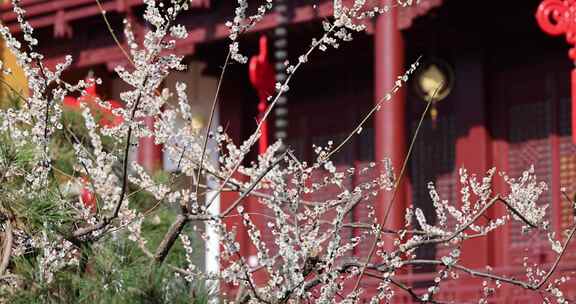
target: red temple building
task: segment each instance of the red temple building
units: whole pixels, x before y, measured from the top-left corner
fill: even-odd
[[[551,187],[543,199],[551,204],[548,217],[558,233],[573,223],[573,207],[561,197],[561,187],[573,196],[576,192],[576,145],[572,142],[571,61],[567,52],[570,47],[563,39],[550,37],[540,28],[535,15],[542,0],[505,1],[421,0],[419,5],[380,17],[365,34],[357,35],[353,42],[319,56],[312,56],[310,64],[294,79],[284,107],[287,124],[270,121],[268,136],[271,142],[279,129],[288,146],[304,159],[312,159],[312,144],[321,144],[346,136],[363,116],[393,85],[396,78],[419,57],[432,76],[439,75],[450,85],[444,97],[434,105],[433,115],[426,118],[414,150],[392,219],[396,226],[403,221],[402,210],[412,203],[433,215],[427,182],[435,182],[443,199],[459,202],[458,171],[463,165],[471,172],[482,174],[494,166],[514,177],[533,164],[538,177]],[[83,79],[90,71],[104,80],[97,93],[104,98],[117,100],[124,87],[112,69],[119,64],[128,64],[106,29],[95,0],[21,0],[40,37],[40,51],[53,63],[60,62],[67,53],[74,57],[73,69],[65,76],[71,80]],[[227,29],[224,23],[233,15],[235,0],[195,0],[193,8],[179,20],[192,32],[176,49],[186,57],[189,70],[169,77],[167,85],[178,80],[187,82],[196,124],[205,125],[216,84],[227,50]],[[426,104],[416,84],[405,88],[379,112],[371,124],[336,157],[336,165],[361,167],[374,160],[391,157],[395,168],[400,168],[412,133]],[[551,264],[556,257],[544,237],[527,239],[520,234],[518,227],[506,227],[489,236],[469,241],[463,249],[463,263],[472,268],[489,266],[510,276],[522,277],[522,256],[529,255],[536,263]],[[286,18],[279,18],[278,12],[271,13],[241,40],[244,50],[252,55],[259,53],[259,41],[262,34],[270,37],[270,58],[274,59],[274,30],[279,25],[286,29],[286,56],[294,61],[322,30],[321,19],[331,17],[332,0],[292,1],[287,2]],[[218,120],[237,141],[245,139],[255,130],[260,96],[251,84],[247,65],[231,65],[223,83]],[[145,27],[140,17],[143,7],[139,0],[100,0],[116,32],[121,33],[123,19],[128,18],[142,31]],[[470,278],[457,285],[449,285],[442,289],[445,297],[460,304],[480,292],[481,280]],[[503,289],[497,293],[493,303],[540,303],[542,299],[519,289]],[[153,167],[162,163],[161,149],[148,142],[140,145],[139,160]],[[9,3],[0,5],[0,20],[17,32],[18,28]],[[576,270],[576,251],[568,250],[559,270],[568,273]],[[406,281],[425,282],[433,269],[418,269],[406,275]],[[417,254],[428,257],[438,254],[436,248],[424,248]],[[573,288],[565,288],[568,299],[576,299],[576,283],[572,282]],[[490,215],[495,217],[505,211],[496,207]],[[411,302],[411,297],[398,297],[398,303]],[[229,197],[221,197],[221,208],[225,208]],[[163,162],[166,169],[174,168],[173,164]],[[239,232],[240,241],[250,242]],[[384,202],[375,211],[382,213]],[[505,188],[502,180],[495,188]],[[358,254],[369,249],[360,246]]]

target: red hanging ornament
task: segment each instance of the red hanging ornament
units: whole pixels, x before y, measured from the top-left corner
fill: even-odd
[[[250,59],[249,68],[249,74],[250,80],[253,86],[257,91],[259,99],[258,109],[259,113],[258,117],[259,121],[262,119],[267,109],[267,99],[274,93],[275,81],[275,73],[273,67],[270,63],[267,36],[261,36],[259,42],[259,53]],[[259,144],[259,153],[261,154],[265,152],[268,146],[268,127],[266,122],[263,122],[261,130],[261,134]]]
[[[555,36],[565,34],[567,42],[573,46],[569,51],[569,56],[572,61],[576,63],[576,0],[543,0],[539,6],[536,14],[536,18],[541,29],[548,34]],[[573,143],[576,144],[576,69],[573,68],[571,77],[572,89],[572,135]]]
[[[87,178],[83,177],[81,179],[82,184],[82,188],[80,193],[80,197],[81,203],[93,213],[95,213],[97,208],[96,203],[96,198],[94,194],[92,192],[89,187],[89,182]]]

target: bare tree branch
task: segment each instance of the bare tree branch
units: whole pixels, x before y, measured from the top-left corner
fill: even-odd
[[[8,267],[11,255],[12,248],[13,242],[13,234],[12,219],[8,217],[5,222],[4,239],[2,243],[2,257],[0,261],[0,276],[3,276],[5,274]]]

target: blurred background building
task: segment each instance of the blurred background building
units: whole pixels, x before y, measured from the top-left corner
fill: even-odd
[[[305,160],[313,158],[312,145],[341,140],[392,86],[397,77],[421,55],[423,67],[407,87],[379,112],[373,122],[342,151],[334,156],[336,165],[361,167],[390,155],[398,169],[425,104],[424,98],[433,84],[446,83],[432,114],[427,117],[417,140],[394,216],[395,226],[402,220],[401,210],[412,203],[426,210],[430,221],[435,221],[426,183],[435,182],[442,198],[458,203],[460,197],[458,169],[464,167],[480,176],[493,166],[514,176],[533,165],[539,178],[551,187],[542,200],[550,203],[549,219],[558,234],[573,223],[573,208],[560,194],[562,187],[573,197],[576,190],[576,147],[572,142],[570,83],[571,62],[567,54],[568,47],[562,38],[552,38],[542,32],[534,16],[541,0],[496,1],[421,0],[418,6],[400,10],[380,18],[365,34],[357,35],[352,43],[342,45],[340,49],[313,56],[294,81],[284,102],[269,123],[269,139],[281,138]],[[75,58],[72,68],[64,77],[71,81],[82,79],[91,71],[104,80],[97,93],[105,99],[118,99],[125,86],[112,70],[117,65],[129,65],[109,34],[94,0],[22,0],[30,22],[39,35],[40,49],[52,67],[69,53]],[[164,85],[173,88],[175,81],[186,81],[196,124],[205,126],[228,43],[225,21],[232,17],[234,0],[193,0],[193,8],[179,19],[190,31],[189,37],[178,45],[176,51],[185,56],[189,70],[169,76]],[[321,20],[331,16],[332,0],[292,0],[282,2],[283,7],[269,14],[242,41],[244,51],[253,55],[259,52],[259,37],[267,35],[271,64],[281,64],[285,58],[294,61],[322,31]],[[488,266],[521,279],[523,256],[529,256],[531,263],[550,264],[555,258],[544,235],[526,237],[520,234],[520,226],[505,226],[488,237],[469,240],[463,250],[463,263],[472,268]],[[232,64],[224,80],[218,115],[219,124],[237,141],[245,140],[255,129],[259,98],[249,79],[248,66]],[[140,38],[146,26],[141,18],[143,6],[140,0],[100,0],[116,33],[122,38],[122,20],[128,17]],[[148,141],[139,146],[138,159],[152,170],[162,167],[173,171],[175,165],[163,160],[161,148]],[[470,278],[463,284],[442,289],[446,298],[464,300],[480,293],[478,280]],[[528,303],[542,301],[516,288],[499,292],[497,298],[500,303]],[[16,33],[19,29],[9,3],[4,2],[0,7],[0,20]],[[433,269],[415,269],[406,275],[406,281],[427,282]],[[560,271],[569,272],[576,269],[576,252],[568,249]],[[26,92],[23,76],[15,69],[15,77],[5,80]],[[422,248],[418,255],[432,258],[442,253],[441,248]],[[380,213],[388,200],[383,195],[376,206]],[[14,64],[7,50],[2,50],[3,61]],[[505,211],[496,206],[488,216],[496,217]],[[352,216],[359,218],[367,214],[364,207]],[[494,190],[506,188],[503,181],[498,179]],[[238,237],[241,242],[249,242],[241,230]],[[228,193],[221,201],[223,209],[230,198]],[[369,246],[361,246],[356,253],[362,255]],[[574,287],[566,297],[576,299]],[[249,257],[251,250],[247,245],[244,254]],[[361,182],[351,178],[350,185]]]

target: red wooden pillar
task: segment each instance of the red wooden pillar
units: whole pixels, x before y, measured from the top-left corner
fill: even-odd
[[[138,162],[143,168],[149,172],[153,172],[157,170],[162,168],[163,153],[162,149],[162,145],[157,145],[153,142],[155,142],[154,136],[148,137],[143,137],[139,139],[138,152],[138,157],[137,155]],[[147,117],[143,120],[149,130],[153,130],[154,128],[155,117]]]
[[[487,129],[486,104],[484,89],[484,77],[483,54],[475,52],[462,55],[455,62],[456,75],[462,80],[455,86],[453,93],[455,113],[456,128],[458,136],[455,147],[455,163],[456,175],[453,181],[459,185],[459,179],[458,170],[466,167],[469,175],[476,174],[480,179],[490,167],[491,140]],[[497,228],[496,232],[500,238],[495,238],[493,233],[486,237],[470,239],[463,243],[461,257],[462,264],[473,269],[481,269],[488,265],[493,267],[503,265],[495,263],[501,262],[499,252],[508,248],[502,248],[505,230]],[[460,284],[466,288],[472,288],[482,283],[477,278],[467,277],[462,277]],[[499,206],[489,210],[488,217],[493,218],[501,215]],[[462,196],[459,186],[456,187],[458,202],[451,202],[460,206]],[[456,301],[465,301],[469,294],[463,293]],[[508,154],[502,154],[495,157],[504,158]],[[486,223],[486,219],[480,219],[479,223]],[[498,180],[499,176],[495,176],[493,180]]]
[[[404,73],[404,46],[402,34],[398,26],[398,9],[393,10],[377,18],[374,32],[375,60],[374,64],[375,74],[375,103],[382,99],[393,87],[398,76]],[[379,162],[387,157],[391,159],[397,175],[399,174],[406,152],[405,92],[401,90],[375,114],[374,128],[375,140],[375,160]],[[398,188],[394,204],[386,222],[386,228],[398,228],[403,225],[406,194],[406,181],[398,184]],[[392,192],[382,192],[376,202],[376,213],[381,221],[392,199]],[[390,4],[391,0],[383,0],[384,4]],[[386,242],[388,246],[392,246],[391,242]]]

